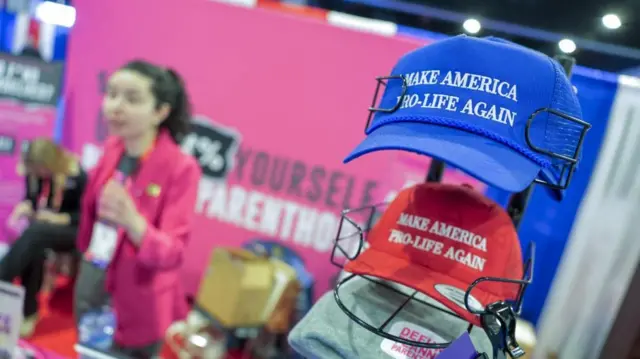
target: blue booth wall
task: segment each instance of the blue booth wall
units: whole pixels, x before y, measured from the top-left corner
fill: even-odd
[[[531,240],[536,243],[536,264],[534,269],[533,282],[526,292],[522,316],[535,324],[540,316],[572,227],[577,212],[588,185],[606,130],[610,112],[617,88],[617,79],[615,75],[584,68],[578,67],[574,70],[573,83],[577,88],[585,120],[593,125],[588,133],[584,144],[581,163],[573,178],[571,185],[566,191],[562,202],[558,202],[548,194],[548,190],[538,185],[533,192],[527,209],[519,229],[520,240],[525,249]],[[3,8],[0,14],[0,50],[10,53],[14,35],[15,14],[9,13]],[[54,61],[64,61],[70,29],[58,26],[55,33],[54,50]],[[398,26],[398,34],[415,38],[440,39],[448,36],[420,29]],[[64,115],[65,101],[61,98],[59,108],[58,119],[54,136],[57,140],[61,139],[64,126]],[[489,187],[487,195],[505,206],[511,194]]]
[[[581,67],[577,67],[574,71],[572,82],[578,89],[578,95],[582,108],[584,120],[592,125],[586,136],[583,148],[581,161],[568,189],[564,191],[564,198],[560,203],[550,195],[547,188],[537,185],[534,189],[519,228],[519,235],[523,249],[527,247],[532,240],[536,245],[536,259],[532,283],[525,294],[522,317],[536,324],[540,316],[567,242],[576,216],[589,183],[606,131],[612,106],[618,88],[617,75]],[[503,205],[507,204],[510,194],[495,188],[489,188],[487,195]]]

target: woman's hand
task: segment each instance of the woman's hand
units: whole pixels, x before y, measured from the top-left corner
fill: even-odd
[[[31,201],[26,200],[17,204],[14,208],[11,214],[8,219],[9,223],[17,223],[21,218],[25,217],[29,217],[33,215],[33,210]]]
[[[146,229],[146,221],[138,211],[133,200],[123,185],[118,182],[111,180],[106,185],[101,196],[98,207],[98,217],[121,227],[126,230],[132,240],[137,243],[144,233]]]
[[[36,220],[53,224],[62,225],[66,225],[70,224],[71,219],[69,215],[64,213],[57,213],[47,209],[43,209],[36,212],[35,217]]]

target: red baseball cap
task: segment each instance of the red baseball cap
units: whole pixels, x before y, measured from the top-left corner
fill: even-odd
[[[479,317],[469,312],[464,305],[464,295],[469,286],[480,277],[495,277],[520,280],[523,275],[523,265],[521,249],[516,230],[510,217],[501,206],[469,187],[437,183],[423,183],[403,190],[393,200],[367,235],[368,249],[346,265],[346,271],[356,274],[372,276],[399,283],[417,290],[437,300],[469,322],[481,326]],[[490,304],[499,301],[517,299],[519,284],[485,281],[476,286],[470,294],[469,303],[471,308],[480,310]]]

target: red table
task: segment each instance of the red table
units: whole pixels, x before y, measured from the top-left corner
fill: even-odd
[[[69,359],[48,350],[37,347],[23,340],[20,340],[19,345],[21,348],[26,349],[32,352],[36,355],[36,359]]]

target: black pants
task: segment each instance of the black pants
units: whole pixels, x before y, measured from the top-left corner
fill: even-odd
[[[0,261],[0,281],[10,282],[20,277],[22,285],[25,289],[24,316],[27,317],[37,313],[38,309],[38,294],[42,286],[44,275],[44,267],[47,249],[59,252],[70,252],[75,250],[77,227],[57,225],[41,222],[33,222],[14,243],[6,254]]]
[[[92,311],[99,311],[110,304],[110,296],[105,287],[105,280],[106,274],[105,270],[97,267],[91,263],[83,259],[80,263],[79,272],[76,281],[74,291],[74,314],[77,326],[79,325],[81,318],[86,314]]]
[[[74,292],[74,309],[77,325],[84,315],[91,311],[99,310],[110,303],[110,296],[105,287],[105,282],[106,272],[89,262],[82,260],[80,265],[80,269]],[[139,347],[125,347],[114,343],[110,353],[118,355],[118,358],[147,359],[156,358],[162,348],[163,342],[162,340],[155,343]]]

